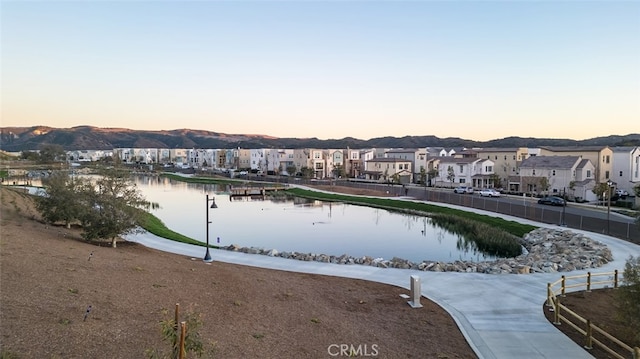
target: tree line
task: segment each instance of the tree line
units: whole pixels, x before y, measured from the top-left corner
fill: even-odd
[[[81,227],[83,238],[88,241],[101,240],[109,240],[115,249],[118,237],[126,234],[135,233],[140,230],[139,225],[143,219],[144,211],[158,207],[158,204],[147,201],[141,194],[130,177],[130,172],[121,170],[113,169],[101,171],[98,176],[90,178],[79,178],[62,171],[56,172],[42,182],[47,190],[36,201],[36,206],[46,222],[53,224],[63,224],[68,228],[75,224]]]

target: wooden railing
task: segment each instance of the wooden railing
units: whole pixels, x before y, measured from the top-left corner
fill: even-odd
[[[634,359],[640,359],[640,348],[629,346],[590,322],[592,321],[584,318],[563,305],[560,298],[565,296],[567,289],[574,288],[585,287],[587,292],[590,292],[592,287],[612,285],[614,288],[618,288],[620,283],[619,272],[616,270],[612,272],[594,273],[589,272],[586,274],[567,277],[563,275],[558,281],[547,284],[547,298],[546,305],[550,311],[554,313],[554,324],[559,325],[563,322],[585,336],[585,349],[592,349],[594,344],[616,358],[623,359],[633,358]],[[614,343],[620,348],[616,351],[608,346],[600,340],[594,337],[594,332]],[[580,280],[586,277],[586,280],[575,283],[568,284],[567,281]],[[597,277],[608,277],[607,279],[601,280],[593,280]],[[565,316],[564,313],[570,315],[573,321]],[[576,321],[583,325],[575,324]],[[621,355],[618,351],[622,351]]]

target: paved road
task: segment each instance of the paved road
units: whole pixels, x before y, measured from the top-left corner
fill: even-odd
[[[545,319],[542,309],[546,296],[546,284],[558,280],[562,274],[494,275],[474,273],[439,273],[397,269],[386,269],[357,265],[342,265],[300,261],[225,251],[212,251],[213,259],[218,261],[265,268],[360,279],[389,284],[410,289],[410,275],[418,275],[421,279],[422,295],[436,302],[451,314],[471,346],[480,358],[521,359],[593,358],[586,351],[569,339]],[[574,230],[587,234],[592,238],[608,245],[615,260],[592,272],[603,272],[623,269],[626,258],[630,255],[640,256],[640,246],[604,235]],[[149,234],[128,236],[128,239],[156,249],[201,259],[204,254],[203,248],[162,239]],[[531,221],[499,215],[507,219],[539,225]],[[496,216],[496,213],[473,210],[480,213]],[[571,275],[584,274],[588,271],[574,271]],[[439,204],[445,206],[469,210],[470,208]]]

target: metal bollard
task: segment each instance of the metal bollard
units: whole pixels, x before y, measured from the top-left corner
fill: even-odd
[[[421,308],[422,306],[420,302],[421,294],[421,290],[420,277],[416,275],[411,275],[410,279],[410,283],[411,291],[410,296],[411,300],[407,303],[413,308]]]

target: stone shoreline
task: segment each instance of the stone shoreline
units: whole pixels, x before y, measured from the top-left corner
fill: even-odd
[[[257,254],[298,260],[350,265],[354,264],[373,266],[383,268],[395,268],[439,272],[455,272],[501,274],[520,274],[566,272],[600,267],[612,260],[612,254],[606,246],[583,235],[569,230],[560,230],[548,228],[538,228],[524,236],[520,241],[525,251],[522,255],[515,257],[482,262],[458,261],[450,263],[426,260],[418,263],[395,257],[389,260],[369,257],[353,257],[345,254],[338,256],[322,254],[291,252],[280,252],[274,249],[264,249],[253,247],[241,247],[233,245],[222,248],[226,250],[252,254]]]

